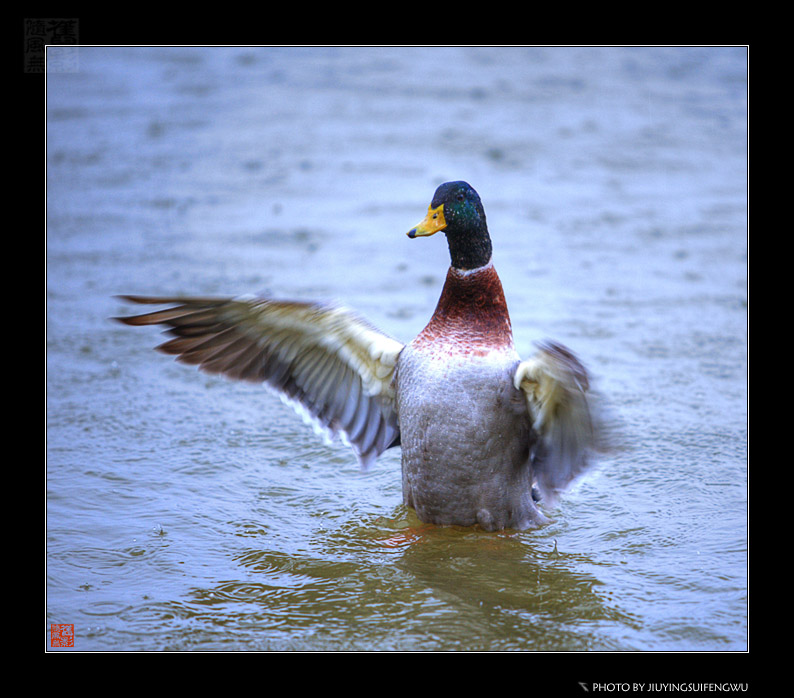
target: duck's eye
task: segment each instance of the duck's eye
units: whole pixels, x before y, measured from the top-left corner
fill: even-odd
[[[462,193],[456,196],[457,200],[461,202],[464,201],[465,197]]]

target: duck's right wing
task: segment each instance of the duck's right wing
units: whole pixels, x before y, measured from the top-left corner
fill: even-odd
[[[202,370],[236,379],[265,383],[277,391],[318,429],[329,437],[340,436],[350,444],[364,468],[386,449],[399,443],[399,429],[395,409],[393,378],[397,358],[403,346],[348,310],[336,306],[255,298],[194,298],[122,296],[128,302],[165,305],[170,307],[136,316],[115,318],[129,325],[165,325],[174,338],[157,347],[162,352],[177,356],[179,361],[199,366]]]

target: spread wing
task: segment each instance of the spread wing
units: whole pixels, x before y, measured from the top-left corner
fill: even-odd
[[[384,450],[399,443],[399,429],[395,411],[392,381],[397,357],[403,346],[348,310],[335,306],[251,298],[196,298],[121,296],[134,303],[169,305],[167,309],[116,319],[129,325],[165,325],[173,338],[156,348],[162,352],[177,356],[179,361],[199,366],[202,370],[236,379],[265,383],[277,391],[318,429],[331,438],[339,436],[350,444],[365,468]]]
[[[533,467],[535,482],[544,499],[553,502],[560,491],[588,466],[591,453],[595,444],[595,433],[586,396],[589,386],[587,371],[575,356],[563,346],[553,343],[543,343],[534,357],[520,363],[514,376],[514,386],[524,392],[535,429],[539,438],[533,454]]]

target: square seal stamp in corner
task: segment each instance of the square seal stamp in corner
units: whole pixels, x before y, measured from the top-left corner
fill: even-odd
[[[50,647],[74,647],[74,641],[75,637],[73,624],[51,624],[50,629]]]
[[[78,72],[79,68],[78,46],[79,42],[79,23],[77,18],[25,18],[24,23],[24,73],[69,73]]]

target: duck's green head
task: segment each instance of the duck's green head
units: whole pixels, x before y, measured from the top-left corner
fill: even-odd
[[[487,228],[485,213],[479,195],[468,183],[461,181],[443,183],[439,186],[428,209],[427,215],[422,222],[407,233],[410,238],[429,236],[441,231],[447,236],[450,252],[452,266],[458,269],[474,269],[486,265],[491,259],[492,247]]]

